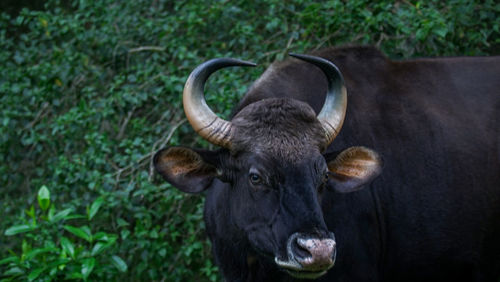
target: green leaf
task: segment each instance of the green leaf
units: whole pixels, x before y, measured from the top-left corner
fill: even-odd
[[[63,249],[66,253],[70,255],[70,257],[74,259],[74,247],[70,240],[69,239],[65,237],[61,237],[61,245]]]
[[[4,272],[3,275],[9,276],[11,275],[15,275],[24,274],[24,272],[21,268],[17,267],[12,267],[14,268],[11,268]]]
[[[88,212],[88,219],[91,220],[96,214],[101,206],[104,202],[104,200],[101,196],[94,201],[90,207],[89,211]]]
[[[71,260],[68,258],[59,258],[46,265],[48,269],[49,268],[60,267],[62,266],[64,269],[65,264],[69,263]]]
[[[23,256],[31,250],[31,244],[26,241],[26,239],[23,239],[22,243],[21,247],[22,245],[22,252]]]
[[[125,226],[129,226],[130,224],[126,221],[121,218],[118,218],[117,221],[118,226],[120,227]]]
[[[55,208],[54,205],[51,205],[48,212],[47,217],[50,222],[53,222],[53,217],[55,212]]]
[[[85,240],[89,242],[92,242],[92,235],[90,230],[88,226],[76,227],[71,226],[67,225],[63,225],[64,229],[68,231],[74,235]]]
[[[83,259],[81,272],[84,279],[85,281],[91,273],[94,268],[95,264],[95,258],[89,258],[84,260]]]
[[[0,260],[0,265],[5,264],[12,262],[18,262],[19,260],[20,259],[16,256],[13,256]]]
[[[116,240],[118,236],[114,234],[110,234],[103,232],[97,232],[94,236],[94,240],[99,240],[105,242],[109,242],[114,243]]]
[[[83,279],[83,278],[82,274],[81,274],[77,272],[73,272],[69,274],[66,275],[68,276],[64,277],[69,280],[70,279]]]
[[[9,228],[5,231],[4,235],[9,236],[30,231],[34,229],[36,229],[35,228],[29,225],[17,225]]]
[[[126,272],[128,267],[127,268],[127,264],[118,256],[114,255],[111,257],[111,261],[114,266],[121,272]]]
[[[64,219],[69,219],[68,216],[73,210],[72,208],[68,208],[55,214],[50,221],[53,222],[57,222]]]
[[[110,244],[98,242],[98,243],[95,244],[91,252],[91,255],[94,256],[98,255],[99,254],[109,246]]]
[[[29,210],[25,210],[25,212],[28,216],[34,220],[35,220],[35,210],[33,205],[32,204]]]
[[[75,214],[70,214],[72,215],[68,215],[64,217],[64,220],[79,219],[87,219],[87,216],[83,215]]]
[[[104,241],[108,241],[109,239],[109,237],[107,233],[103,232],[96,232],[98,233],[94,234],[94,239],[97,240]]]
[[[38,201],[39,205],[43,211],[47,210],[50,205],[50,192],[46,186],[44,185],[39,189],[38,194]]]
[[[50,252],[58,252],[58,249],[56,248],[50,247],[47,247],[43,248],[38,248],[28,251],[25,255],[24,260],[30,260],[40,254]]]
[[[440,37],[444,38],[448,32],[448,30],[446,26],[440,26],[442,27],[435,28],[433,31],[434,33]]]
[[[41,268],[36,269],[31,272],[28,276],[28,280],[31,281],[35,280],[45,269],[45,267],[41,267]]]
[[[422,28],[420,29],[418,29],[415,35],[417,40],[422,41],[424,41],[427,36],[428,32]]]

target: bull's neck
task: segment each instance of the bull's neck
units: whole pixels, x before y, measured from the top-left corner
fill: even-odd
[[[337,259],[335,264],[328,274],[334,277],[345,277],[351,275],[351,277],[358,277],[360,282],[364,279],[371,280],[370,277],[379,277],[384,261],[385,237],[384,216],[380,207],[380,202],[374,187],[367,186],[362,190],[350,193],[344,194],[328,191],[324,196],[322,203],[322,207],[328,229],[334,233],[337,241]],[[351,265],[358,265],[360,269],[366,270],[365,273],[349,273],[353,270]]]

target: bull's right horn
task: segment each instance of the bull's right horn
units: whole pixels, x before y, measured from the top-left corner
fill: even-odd
[[[231,140],[233,128],[231,122],[225,120],[218,117],[207,105],[204,95],[204,85],[209,76],[216,71],[222,68],[234,66],[255,66],[254,63],[228,58],[220,58],[210,60],[200,65],[194,69],[186,81],[183,93],[183,104],[185,113],[189,122],[195,131],[202,137],[211,143],[229,149],[231,146]]]

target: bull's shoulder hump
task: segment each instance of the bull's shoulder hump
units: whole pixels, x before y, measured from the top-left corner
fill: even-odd
[[[335,63],[343,61],[358,62],[368,64],[375,62],[376,63],[389,63],[391,62],[385,54],[377,48],[372,46],[345,46],[343,47],[332,47],[324,49],[319,50],[312,53],[314,55],[322,57],[331,61]]]

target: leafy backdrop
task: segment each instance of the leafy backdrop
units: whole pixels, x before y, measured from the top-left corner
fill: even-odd
[[[21,280],[57,281],[66,279],[89,280],[140,280],[187,281],[220,280],[217,268],[213,265],[202,219],[203,197],[182,194],[160,180],[151,168],[151,155],[165,145],[211,146],[196,136],[185,121],[181,107],[181,94],[184,81],[193,68],[207,59],[224,56],[245,59],[260,63],[256,69],[221,71],[210,80],[208,87],[208,104],[226,118],[247,87],[272,61],[283,59],[288,51],[303,52],[327,46],[351,44],[375,44],[393,59],[422,56],[499,54],[500,38],[500,5],[491,0],[479,1],[374,1],[362,0],[313,2],[302,0],[215,1],[115,0],[93,1],[66,1],[48,0],[43,7],[38,3],[23,9],[6,9],[0,13],[0,209],[0,281]]]

